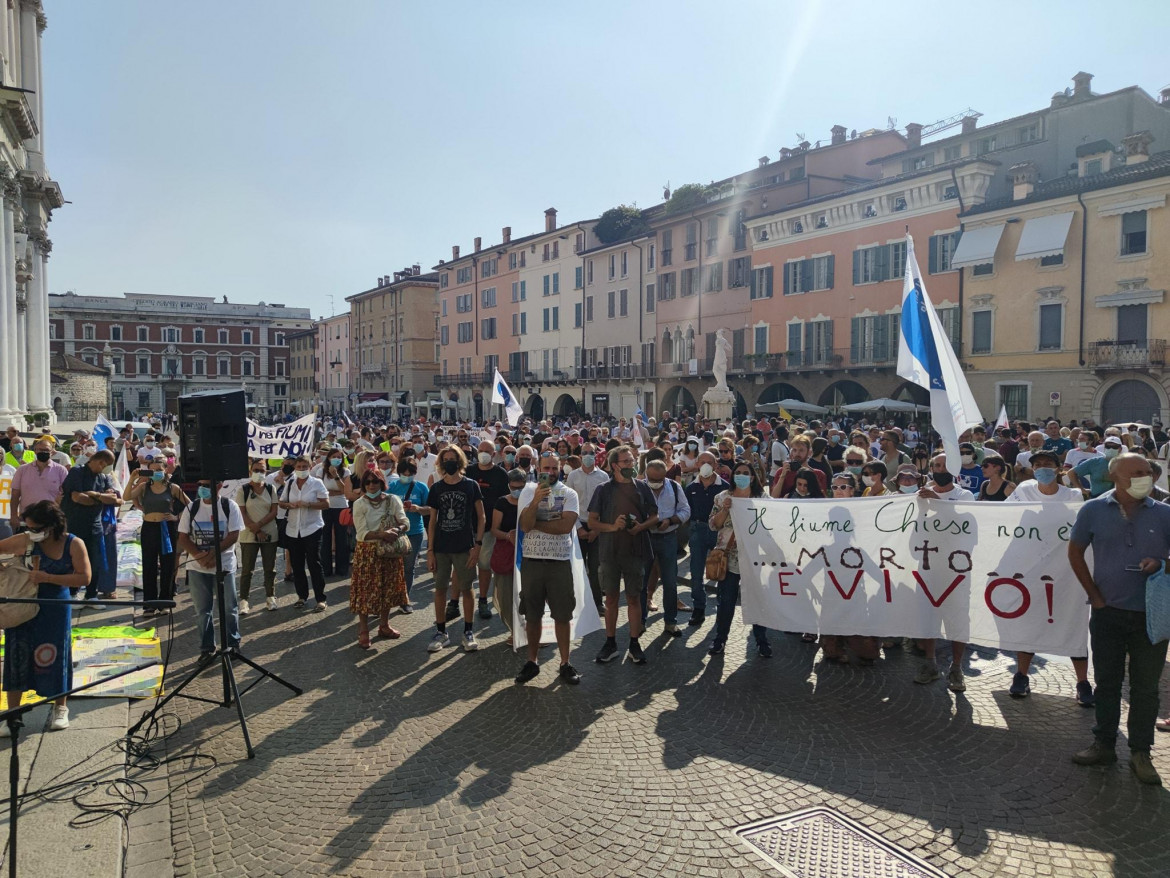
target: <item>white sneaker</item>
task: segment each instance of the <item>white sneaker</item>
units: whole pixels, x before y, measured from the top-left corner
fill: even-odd
[[[324,612],[328,606],[326,601],[318,601],[313,608],[315,612]]]
[[[61,705],[54,705],[51,710],[51,715],[50,730],[56,731],[65,729],[69,727],[69,712],[67,706]]]
[[[429,643],[427,648],[428,652],[436,652],[440,651],[449,644],[449,638],[446,632],[436,632]]]
[[[476,651],[479,649],[479,645],[472,631],[465,631],[463,638],[463,643],[465,651]]]
[[[273,611],[277,609],[277,599],[274,597],[268,597],[266,600],[266,610]]]
[[[239,605],[239,613],[241,616],[249,614],[251,610],[249,602],[246,600],[240,600]]]

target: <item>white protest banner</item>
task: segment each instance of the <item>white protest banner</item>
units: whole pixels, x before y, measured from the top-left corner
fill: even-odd
[[[255,458],[272,459],[311,454],[313,445],[315,416],[311,414],[290,423],[271,426],[262,426],[249,419],[248,424],[249,457]]]
[[[7,521],[11,518],[10,511],[12,482],[15,475],[15,468],[8,464],[0,461],[0,520]]]
[[[1080,504],[956,502],[909,497],[828,500],[735,499],[731,511],[738,546],[744,621],[782,630],[887,637],[944,638],[998,648],[1077,656],[1086,654],[1089,609],[1086,596],[1066,561],[1068,540]]]

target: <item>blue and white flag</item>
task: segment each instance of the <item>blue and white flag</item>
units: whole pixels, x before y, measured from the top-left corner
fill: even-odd
[[[505,409],[505,420],[509,426],[515,426],[524,415],[523,407],[518,402],[498,369],[494,370],[494,378],[492,398],[492,403],[503,405]]]
[[[99,414],[91,433],[92,437],[95,441],[98,449],[103,450],[106,448],[105,443],[106,438],[115,438],[119,435],[117,430],[104,415]]]
[[[940,435],[946,455],[948,471],[957,476],[961,466],[958,444],[960,435],[983,421],[948,337],[927,292],[917,264],[912,237],[908,234],[897,370],[898,375],[929,391],[933,427]]]

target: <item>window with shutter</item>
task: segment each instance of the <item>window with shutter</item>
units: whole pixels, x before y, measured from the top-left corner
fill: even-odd
[[[1147,221],[1147,212],[1143,210],[1122,214],[1121,229],[1121,256],[1146,253]]]
[[[1062,347],[1063,338],[1062,331],[1062,318],[1063,306],[1057,302],[1040,306],[1039,321],[1039,350],[1044,351],[1059,351]]]
[[[787,364],[790,368],[800,366],[801,362],[802,340],[802,324],[789,324],[788,329],[787,358]]]
[[[971,353],[987,353],[991,351],[992,337],[992,312],[987,310],[973,312],[973,333]]]

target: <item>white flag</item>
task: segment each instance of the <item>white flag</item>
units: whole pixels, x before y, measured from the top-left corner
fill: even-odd
[[[494,373],[494,380],[492,398],[492,403],[503,405],[505,409],[505,420],[509,426],[515,426],[524,415],[523,408],[516,399],[497,367]]]
[[[124,493],[129,482],[130,474],[127,453],[128,444],[123,444],[115,465],[113,474],[119,491]]]
[[[1001,411],[995,425],[994,429],[997,430],[1002,427],[1006,427],[1010,426],[1008,416],[1006,412],[1006,405],[1001,405]]]
[[[957,437],[967,430],[982,423],[982,418],[948,337],[927,292],[916,261],[912,237],[908,234],[897,374],[930,391],[932,424],[942,439],[949,472],[957,476],[961,466]]]

